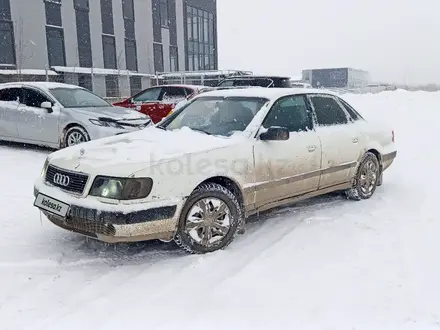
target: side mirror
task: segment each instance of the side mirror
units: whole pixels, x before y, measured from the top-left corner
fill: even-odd
[[[51,102],[46,102],[48,101],[41,103],[40,107],[47,110],[50,113],[54,112],[53,111]]]
[[[266,132],[260,134],[259,138],[263,141],[281,141],[288,140],[290,136],[289,130],[287,128],[283,127],[279,127],[273,126],[274,127],[269,127]]]

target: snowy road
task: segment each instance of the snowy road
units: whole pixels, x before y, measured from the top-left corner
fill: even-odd
[[[376,329],[440,329],[440,263],[437,256],[440,246],[440,221],[438,217],[438,196],[440,157],[437,144],[440,114],[440,93],[404,92],[398,91],[371,95],[345,95],[346,99],[361,110],[366,116],[379,118],[394,123],[399,151],[396,161],[386,173],[384,183],[369,201],[351,202],[336,196],[315,199],[302,205],[278,210],[252,220],[246,235],[239,237],[227,250],[203,256],[188,256],[170,244],[150,243],[109,247],[59,229],[44,219],[40,221],[39,213],[33,206],[32,186],[42,167],[47,151],[26,149],[19,146],[0,146],[0,330],[49,329],[165,329]]]

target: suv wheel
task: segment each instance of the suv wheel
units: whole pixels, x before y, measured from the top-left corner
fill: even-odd
[[[380,165],[376,155],[368,151],[363,157],[358,166],[353,182],[353,187],[346,191],[346,195],[348,199],[355,200],[369,199],[374,193],[380,180]]]
[[[68,147],[72,146],[89,141],[90,139],[88,134],[86,130],[81,127],[77,126],[73,126],[66,131],[65,136],[65,146]]]
[[[200,254],[212,252],[226,247],[232,242],[237,232],[237,229],[242,220],[243,214],[240,204],[236,196],[226,188],[221,185],[214,183],[208,183],[200,185],[191,195],[182,210],[180,217],[177,231],[174,239],[177,245],[186,251],[193,254]]]

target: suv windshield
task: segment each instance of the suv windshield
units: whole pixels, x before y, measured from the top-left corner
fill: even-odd
[[[241,132],[245,130],[256,114],[269,99],[254,97],[207,97],[200,97],[189,103],[173,114],[165,121],[162,127],[168,130],[173,130],[180,129],[184,127],[214,135],[229,136],[237,131]]]
[[[239,79],[226,79],[220,82],[217,86],[218,87],[239,87],[252,86],[267,87],[271,85],[273,81],[271,79],[265,78],[243,78]]]
[[[84,89],[76,88],[54,88],[49,90],[57,100],[66,108],[74,108],[97,107],[107,107],[111,106],[110,104],[101,98],[94,94]]]

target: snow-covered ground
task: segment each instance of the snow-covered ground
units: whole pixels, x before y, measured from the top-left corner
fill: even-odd
[[[386,173],[384,183],[369,201],[354,202],[335,196],[318,198],[298,206],[281,209],[253,219],[246,234],[240,237],[226,250],[203,256],[187,256],[171,244],[149,243],[129,245],[107,246],[61,230],[40,217],[33,205],[33,182],[39,174],[47,151],[0,144],[0,330],[113,329],[300,329],[374,330],[435,329],[440,328],[440,220],[438,216],[438,197],[440,158],[437,143],[440,124],[440,93],[410,92],[396,91],[370,95],[345,95],[346,99],[361,110],[365,115],[393,123],[399,150],[397,160]]]

